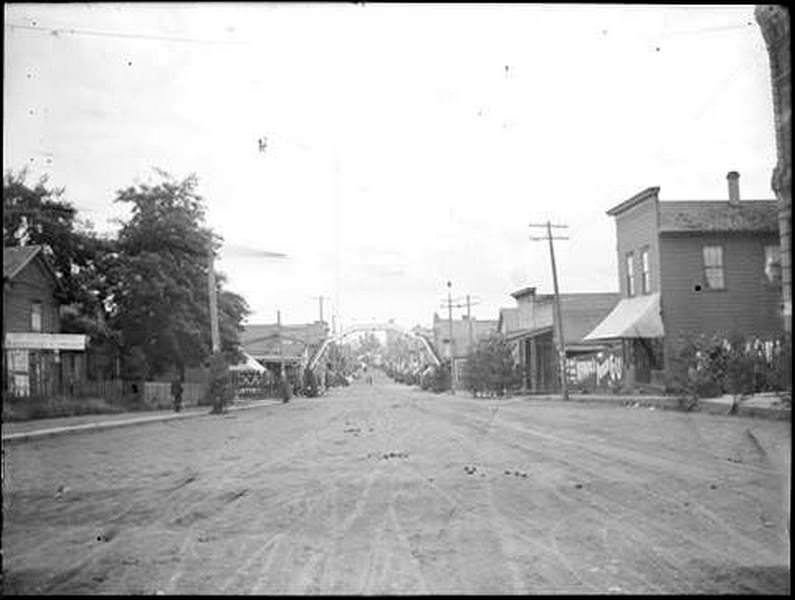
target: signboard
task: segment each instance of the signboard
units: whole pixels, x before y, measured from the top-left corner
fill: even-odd
[[[27,349],[48,350],[81,351],[85,350],[87,336],[82,334],[62,334],[40,333],[24,332],[26,333],[6,333],[5,344],[5,349]]]

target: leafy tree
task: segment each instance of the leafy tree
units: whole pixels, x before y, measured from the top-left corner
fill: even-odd
[[[3,246],[41,245],[49,263],[53,268],[61,286],[55,294],[62,305],[61,327],[65,333],[88,333],[91,346],[105,349],[94,355],[114,357],[119,335],[108,324],[108,300],[110,285],[106,274],[117,253],[115,240],[97,235],[90,222],[78,219],[75,207],[64,199],[65,189],[50,186],[46,177],[42,177],[34,184],[29,184],[27,168],[15,173],[8,170],[3,179]]]
[[[113,325],[121,332],[122,345],[127,354],[137,347],[146,359],[145,371],[149,377],[164,373],[174,367],[183,373],[186,367],[200,364],[210,357],[210,323],[208,289],[209,253],[217,251],[221,241],[205,224],[204,200],[196,191],[198,181],[194,174],[178,182],[165,171],[156,170],[161,180],[154,185],[140,184],[119,191],[115,201],[131,205],[131,217],[121,228],[118,241],[120,254],[108,277],[113,281],[112,298],[114,305]],[[245,300],[232,292],[220,289],[225,277],[216,276],[221,350],[228,354],[234,353],[242,320],[249,311]]]
[[[465,386],[476,396],[480,393],[489,392],[500,396],[518,382],[518,372],[511,348],[500,334],[495,334],[487,338],[479,341],[477,346],[467,359],[464,369],[463,377]]]

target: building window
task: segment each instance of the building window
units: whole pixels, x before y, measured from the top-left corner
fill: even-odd
[[[41,332],[42,328],[42,303],[37,301],[31,303],[31,331],[36,332]]]
[[[627,294],[630,298],[635,295],[634,277],[634,258],[633,253],[628,253],[626,256],[626,280]]]
[[[649,249],[644,249],[641,254],[642,280],[642,293],[646,294],[650,293],[651,289],[650,274],[650,266]]]
[[[12,349],[7,351],[7,367],[8,371],[11,395],[16,396],[28,396],[30,392],[29,379],[29,354],[27,350]]]
[[[764,247],[764,272],[768,283],[777,284],[781,282],[781,260],[780,245],[768,245]]]
[[[704,271],[706,287],[710,289],[724,289],[725,285],[724,276],[724,270],[722,250],[722,246],[703,246]]]

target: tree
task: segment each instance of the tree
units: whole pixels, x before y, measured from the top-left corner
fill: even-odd
[[[500,334],[495,334],[480,341],[465,363],[463,375],[465,387],[471,391],[476,397],[478,393],[488,392],[501,396],[518,381],[518,372],[511,348]]]
[[[109,345],[112,351],[99,354],[114,354],[112,348],[118,345],[118,334],[108,324],[108,301],[110,283],[106,275],[117,254],[115,239],[97,235],[90,222],[78,219],[75,207],[64,199],[65,189],[49,186],[47,178],[42,176],[34,186],[27,183],[28,171],[23,169],[16,173],[8,170],[3,179],[3,246],[40,245],[60,284],[56,297],[62,305],[61,328],[64,333],[87,333],[93,348]]]
[[[131,205],[131,217],[121,228],[118,241],[120,254],[110,273],[114,311],[113,324],[121,333],[122,344],[126,353],[132,353],[134,348],[139,348],[146,360],[145,370],[149,378],[176,368],[182,374],[187,366],[197,366],[210,357],[210,325],[208,287],[209,252],[219,249],[220,239],[205,224],[204,200],[196,191],[198,180],[194,174],[178,182],[165,171],[156,170],[161,180],[154,185],[140,184],[118,191],[116,201]],[[238,344],[239,325],[248,311],[245,299],[221,287],[225,278],[219,274],[216,279],[222,352],[233,353]]]

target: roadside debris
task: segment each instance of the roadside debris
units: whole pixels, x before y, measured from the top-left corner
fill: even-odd
[[[382,455],[382,459],[386,460],[394,458],[404,458],[404,459],[408,458],[408,453],[406,452],[389,452]]]

